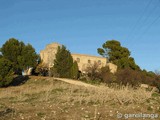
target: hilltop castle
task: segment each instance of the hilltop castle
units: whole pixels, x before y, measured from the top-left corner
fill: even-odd
[[[73,60],[77,61],[79,69],[81,72],[85,72],[84,71],[89,64],[94,64],[94,62],[97,62],[98,63],[100,67],[107,66],[105,65],[109,66],[111,72],[114,73],[117,71],[117,66],[111,63],[108,63],[106,58],[102,57],[95,56],[82,54],[71,54],[73,58]],[[55,55],[57,52],[57,50],[58,46],[62,46],[60,44],[56,43],[50,43],[52,44],[48,44],[45,49],[40,51],[40,56],[44,63],[48,65],[49,69],[51,67],[53,67],[54,63],[53,65],[54,58],[55,60]]]

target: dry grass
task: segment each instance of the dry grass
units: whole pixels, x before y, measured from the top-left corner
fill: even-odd
[[[148,99],[152,97],[152,93],[151,91],[147,91],[141,88],[135,89],[129,86],[125,87],[123,86],[119,89],[114,88],[110,88],[106,86],[101,85],[101,86],[93,88],[92,87],[88,87],[88,88],[80,86],[76,86],[61,82],[58,81],[56,84],[54,80],[42,80],[37,82],[41,82],[41,84],[38,84],[34,86],[31,86],[31,84],[15,87],[11,87],[8,89],[1,89],[0,94],[0,99],[7,98],[15,98],[16,101],[24,101],[30,98],[30,97],[37,96],[36,98],[40,101],[47,101],[51,99],[55,98],[55,96],[54,91],[58,95],[59,95],[58,99],[61,101],[72,103],[89,104],[87,103],[104,104],[108,102],[111,101],[118,104],[135,104],[135,103],[139,104],[144,102]]]
[[[38,117],[48,119],[43,116],[48,116],[48,118],[54,118],[53,116],[58,117],[58,120],[63,119],[63,117],[67,120],[71,118],[75,120],[87,120],[92,119],[97,120],[103,118],[107,119],[105,118],[109,117],[104,115],[107,114],[99,111],[104,110],[108,111],[110,115],[109,109],[113,107],[122,107],[113,110],[114,112],[118,112],[116,110],[125,108],[124,110],[129,107],[140,106],[140,105],[144,106],[144,105],[149,104],[147,105],[153,104],[154,108],[157,109],[159,103],[159,99],[153,100],[152,93],[151,91],[147,91],[141,88],[135,89],[129,86],[125,87],[123,85],[120,89],[114,88],[110,88],[106,86],[102,85],[97,87],[86,87],[73,85],[52,79],[39,79],[41,78],[35,79],[28,80],[26,84],[19,86],[15,87],[3,88],[0,89],[0,97],[1,105],[7,106],[9,108],[14,108],[16,111],[12,117],[14,116],[18,120],[17,116],[20,116],[19,111],[33,111],[30,113],[28,113],[26,118],[34,119],[38,119]],[[68,114],[69,110],[73,113],[70,117],[65,115],[63,116],[57,116],[60,114],[64,113]],[[84,109],[88,106],[90,110],[86,113]],[[32,113],[37,112],[35,117],[33,117]],[[142,111],[147,111],[148,107],[146,108],[140,110],[144,110]],[[114,120],[115,116],[109,115]],[[47,110],[54,106],[53,110]],[[43,109],[47,109],[45,113]],[[46,115],[49,111],[50,115]],[[73,110],[77,108],[77,111]],[[79,116],[77,119],[77,115]]]

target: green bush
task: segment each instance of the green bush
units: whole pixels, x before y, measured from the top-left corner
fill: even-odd
[[[4,58],[0,58],[0,87],[3,87],[7,86],[12,82],[13,78],[13,70],[12,67],[13,69],[11,62],[8,60]]]

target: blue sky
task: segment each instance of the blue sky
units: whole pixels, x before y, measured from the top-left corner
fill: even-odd
[[[57,42],[63,44],[73,53],[81,53],[94,55],[98,56],[97,48],[101,46],[106,40],[114,39],[120,41],[122,45],[128,48],[131,52],[131,56],[135,58],[136,63],[143,69],[152,70],[160,69],[160,4],[160,0],[0,0],[0,46],[2,46],[8,39],[13,37],[28,43],[32,44],[38,53],[48,44],[53,42]]]

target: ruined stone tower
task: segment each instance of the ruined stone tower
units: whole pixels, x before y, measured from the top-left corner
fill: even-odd
[[[50,67],[54,66],[53,65],[54,59],[55,59],[55,55],[57,52],[57,50],[58,46],[62,46],[60,44],[56,43],[50,43],[52,44],[48,44],[45,49],[40,51],[40,56],[42,61]]]

